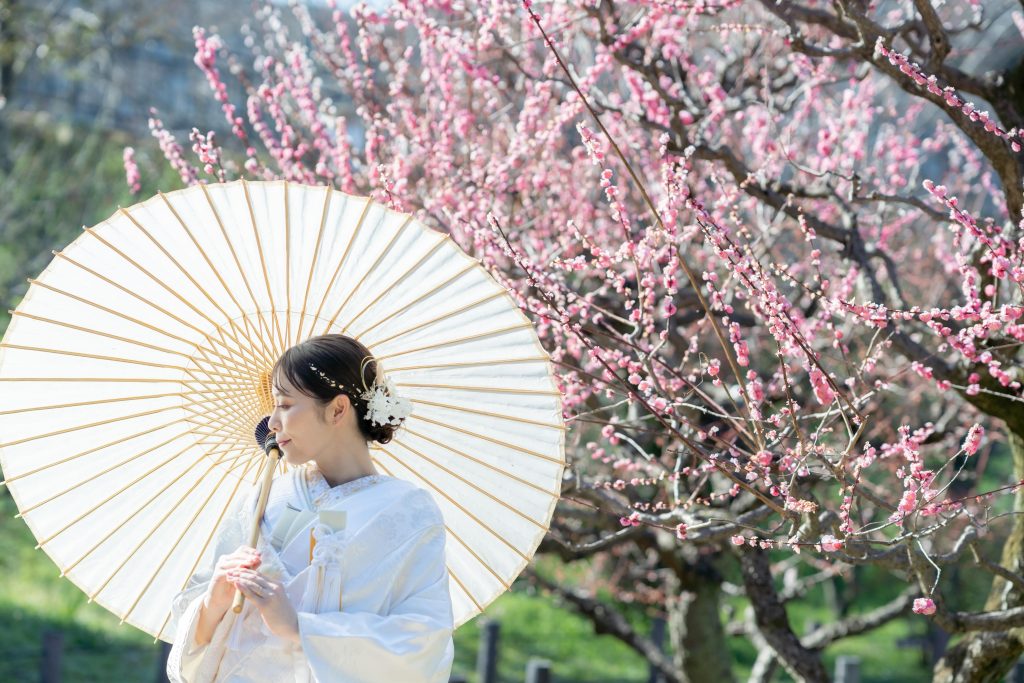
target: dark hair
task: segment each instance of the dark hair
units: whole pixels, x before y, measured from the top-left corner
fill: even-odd
[[[398,427],[389,423],[380,425],[365,418],[368,406],[361,394],[368,388],[372,388],[377,372],[377,363],[367,348],[357,340],[343,334],[326,334],[310,338],[286,350],[274,365],[271,375],[274,380],[283,375],[299,392],[318,400],[324,407],[337,396],[343,394],[348,395],[356,412],[358,426],[365,439],[383,444],[389,443]],[[309,366],[314,366],[339,387],[334,387]]]

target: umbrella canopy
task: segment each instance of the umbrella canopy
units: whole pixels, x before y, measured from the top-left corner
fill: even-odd
[[[0,459],[6,484],[39,545],[74,584],[120,619],[170,643],[170,600],[204,561],[211,561],[213,535],[226,510],[257,483],[267,459],[253,437],[254,426],[271,411],[270,369],[285,348],[322,333],[346,333],[365,344],[414,410],[388,445],[370,444],[376,468],[430,491],[444,515],[447,529],[447,560],[456,626],[463,624],[506,590],[528,563],[547,530],[559,495],[564,464],[565,427],[551,363],[531,324],[504,287],[449,237],[366,198],[294,183],[236,181],[163,193],[117,213],[76,238],[31,284],[0,345]]]

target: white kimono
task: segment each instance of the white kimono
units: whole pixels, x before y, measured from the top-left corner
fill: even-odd
[[[453,614],[445,556],[445,528],[442,514],[429,493],[404,480],[382,475],[366,476],[331,488],[315,466],[296,467],[274,481],[261,524],[259,550],[263,561],[257,571],[283,582],[290,601],[296,608],[301,645],[270,634],[255,606],[247,599],[240,614],[228,610],[207,646],[196,646],[195,633],[200,608],[217,558],[247,543],[257,499],[258,487],[224,519],[216,535],[216,549],[206,567],[191,577],[185,590],[174,597],[172,607],[175,638],[166,666],[170,681],[178,683],[285,681],[332,683],[448,683],[454,656]],[[275,524],[288,506],[304,511],[337,510],[345,511],[345,529],[337,531],[316,516],[278,552],[271,539]],[[316,541],[310,560],[311,535]]]

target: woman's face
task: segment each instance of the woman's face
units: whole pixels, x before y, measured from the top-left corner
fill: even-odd
[[[297,390],[283,375],[279,375],[275,380],[272,392],[274,408],[267,426],[276,434],[279,447],[286,462],[291,465],[300,465],[315,459],[325,452],[332,440],[336,438],[336,428],[330,418],[335,412],[336,405],[343,400],[340,396],[324,407],[318,400]]]

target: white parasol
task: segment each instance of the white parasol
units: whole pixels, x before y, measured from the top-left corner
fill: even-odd
[[[351,335],[369,347],[400,394],[412,400],[413,413],[388,445],[373,444],[371,455],[379,470],[430,491],[444,515],[447,529],[447,560],[456,626],[463,624],[505,591],[528,563],[547,530],[559,495],[564,464],[565,425],[549,356],[511,295],[449,237],[368,199],[332,190],[283,182],[234,182],[163,193],[117,213],[85,232],[51,261],[17,308],[0,347],[0,459],[7,487],[40,546],[75,585],[122,620],[170,643],[170,601],[211,552],[213,535],[225,511],[257,482],[267,459],[253,437],[254,426],[270,411],[269,370],[284,349],[314,335],[335,332]]]

